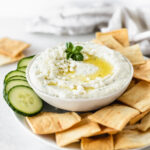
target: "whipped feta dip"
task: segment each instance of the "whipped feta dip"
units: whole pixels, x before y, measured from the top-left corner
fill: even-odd
[[[36,57],[32,63],[29,73],[31,80],[32,84],[41,91],[51,96],[61,98],[76,98],[74,99],[83,98],[95,98],[109,95],[122,88],[131,76],[131,67],[129,63],[126,58],[122,56],[119,52],[112,50],[105,46],[91,42],[73,42],[74,46],[83,46],[82,53],[85,59],[82,61],[76,61],[70,58],[67,60],[65,51],[66,47],[65,43],[52,48],[47,49],[38,55]]]

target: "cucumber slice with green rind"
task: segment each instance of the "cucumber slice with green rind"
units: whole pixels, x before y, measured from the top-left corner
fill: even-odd
[[[26,80],[26,77],[22,76],[14,76],[10,77],[7,81],[7,82],[14,79]]]
[[[16,86],[10,89],[8,93],[8,102],[10,107],[16,112],[25,116],[32,116],[38,113],[42,110],[43,106],[43,102],[30,87],[25,86],[21,85],[21,86],[19,85],[17,86]]]
[[[14,80],[22,80],[27,82],[26,78],[22,76],[12,76],[14,77],[10,77],[5,84],[3,91],[3,97],[8,104],[8,91],[6,94],[6,86],[9,81]]]
[[[27,68],[25,65],[24,67],[20,67],[16,69],[23,72],[26,72],[26,68]]]
[[[25,73],[21,71],[15,70],[10,72],[5,76],[4,83],[6,83],[9,78],[14,76],[18,76],[16,75],[21,76],[22,76],[26,77]]]
[[[5,87],[3,90],[3,97],[8,104],[8,96],[5,92]]]
[[[8,91],[13,87],[19,85],[29,86],[30,87],[27,81],[26,80],[12,79],[14,80],[10,80],[6,82],[5,87],[5,94],[8,94]]]
[[[31,60],[32,60],[34,56],[35,55],[23,58],[18,62],[17,67],[18,68],[23,67],[27,67]]]

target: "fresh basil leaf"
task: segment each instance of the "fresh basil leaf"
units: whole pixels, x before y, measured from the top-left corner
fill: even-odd
[[[67,59],[71,58],[73,54],[71,53],[67,53]]]
[[[71,52],[70,49],[66,49],[65,51],[66,53],[70,53]]]
[[[69,43],[66,43],[66,46],[67,50],[71,52],[72,51],[74,47],[72,43],[71,42],[67,42]]]
[[[78,61],[82,61],[83,59],[83,53],[82,55],[81,50],[84,48],[82,46],[78,46],[74,47],[74,46],[71,42],[67,42],[66,44],[66,48],[65,53],[66,51],[66,57],[67,59],[72,58],[74,60]]]
[[[78,53],[74,55],[73,56],[73,60],[79,61],[83,61],[83,54],[79,53]]]
[[[69,46],[69,42],[66,43],[66,47],[68,50]]]
[[[67,42],[66,45],[67,50],[69,47],[70,49],[70,45],[73,44],[71,42]]]
[[[80,53],[83,48],[82,46],[76,46],[75,49],[74,53],[75,52],[76,53]]]
[[[75,53],[76,49],[76,47],[73,47],[72,52]]]

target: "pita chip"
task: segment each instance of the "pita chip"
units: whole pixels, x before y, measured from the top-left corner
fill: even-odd
[[[122,131],[116,135],[114,136],[114,140],[115,150],[126,149],[131,149],[138,148],[146,146],[150,144],[150,131],[145,132],[141,132],[137,130],[124,130]]]
[[[107,106],[99,110],[93,114],[88,117],[89,119],[98,123],[107,127],[112,128],[116,130],[120,130],[119,131],[123,129],[130,120],[132,118],[138,114],[139,114],[139,111],[130,107],[120,104],[114,104]]]
[[[135,86],[138,82],[135,78],[133,78],[130,83],[127,89],[128,90]]]
[[[8,64],[14,63],[14,62],[18,61],[24,57],[24,54],[20,53],[20,54],[13,58],[12,58],[8,56],[2,55],[0,53],[0,66],[2,66]]]
[[[117,49],[117,51],[118,51],[123,55],[128,58],[130,62],[134,65],[144,64],[145,63],[145,59],[143,55],[142,54],[142,53],[138,44],[134,45],[131,46],[127,47],[126,47],[122,49]]]
[[[114,148],[113,142],[113,138],[112,135],[107,135],[109,136],[102,137],[86,138],[82,138],[81,143],[81,150],[113,150]]]
[[[130,120],[129,124],[132,125],[136,123],[144,117],[144,116],[150,112],[150,110],[146,110],[146,111],[139,114]]]
[[[9,38],[3,38],[1,39],[0,40],[0,54],[5,55],[11,57],[15,57],[20,53],[29,47],[30,45],[24,42],[16,40],[13,40]]]
[[[150,60],[146,60],[146,62],[144,64],[136,66],[135,68],[134,66],[134,76],[135,78],[149,82],[150,82]]]
[[[145,81],[141,81],[138,83],[132,88],[123,94],[119,99],[119,101],[139,110],[140,112],[144,112],[150,109],[150,83],[144,82]]]
[[[27,122],[33,131],[34,133],[39,134],[50,134],[62,131],[67,129],[71,127],[81,121],[81,117],[77,114],[74,112],[70,112],[59,114],[61,113],[44,112],[41,113],[35,116],[31,117],[26,117]]]
[[[147,131],[150,127],[150,113],[148,113],[148,114],[143,117],[145,118],[142,118],[142,119],[138,126],[138,129],[142,131]]]
[[[112,128],[107,127],[100,125],[101,131],[98,132],[91,136],[96,136],[106,134],[111,134],[109,135],[115,134],[119,131]]]
[[[114,38],[115,39],[122,45],[125,46],[123,47],[129,46],[128,32],[126,28],[121,28],[123,29],[116,30],[109,32],[104,33],[100,32],[97,32],[96,35],[96,39],[100,38],[101,36],[105,36],[112,35]]]
[[[115,39],[114,39],[112,35],[104,35],[106,36],[101,36],[97,38],[94,40],[93,40],[95,43],[104,45],[112,49],[123,49],[123,46]]]
[[[61,146],[65,146],[69,144],[73,143],[77,141],[83,137],[89,137],[98,132],[101,130],[99,125],[97,123],[93,122],[86,118],[84,119],[80,122],[71,128],[69,128],[69,129],[62,132],[56,133],[56,141],[57,145]]]

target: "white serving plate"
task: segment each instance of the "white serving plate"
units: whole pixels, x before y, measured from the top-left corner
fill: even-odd
[[[26,118],[12,111],[14,115],[14,116],[16,119],[24,129],[28,130],[28,132],[30,132],[33,137],[42,142],[52,147],[57,150],[82,150],[80,149],[80,145],[79,143],[75,143],[63,148],[56,145],[55,138],[55,136],[53,135],[38,135],[34,134],[28,125],[25,119]],[[49,111],[61,113],[66,112],[65,110],[62,110],[52,106],[44,102],[44,107],[43,111]],[[147,146],[142,148],[136,149],[133,150],[150,150],[150,146]],[[148,59],[146,56],[145,59]]]
[[[80,145],[79,143],[75,143],[63,148],[56,145],[55,138],[55,136],[53,135],[40,135],[34,134],[28,125],[25,119],[26,118],[12,111],[14,115],[14,116],[19,123],[21,124],[24,129],[28,130],[33,137],[42,142],[57,150],[82,150],[80,149]],[[51,111],[61,113],[62,111],[62,113],[66,111],[62,110],[61,110],[49,105],[50,104],[44,103],[44,110],[42,111]],[[150,146],[147,146],[142,148],[136,149],[133,150],[150,150]]]

